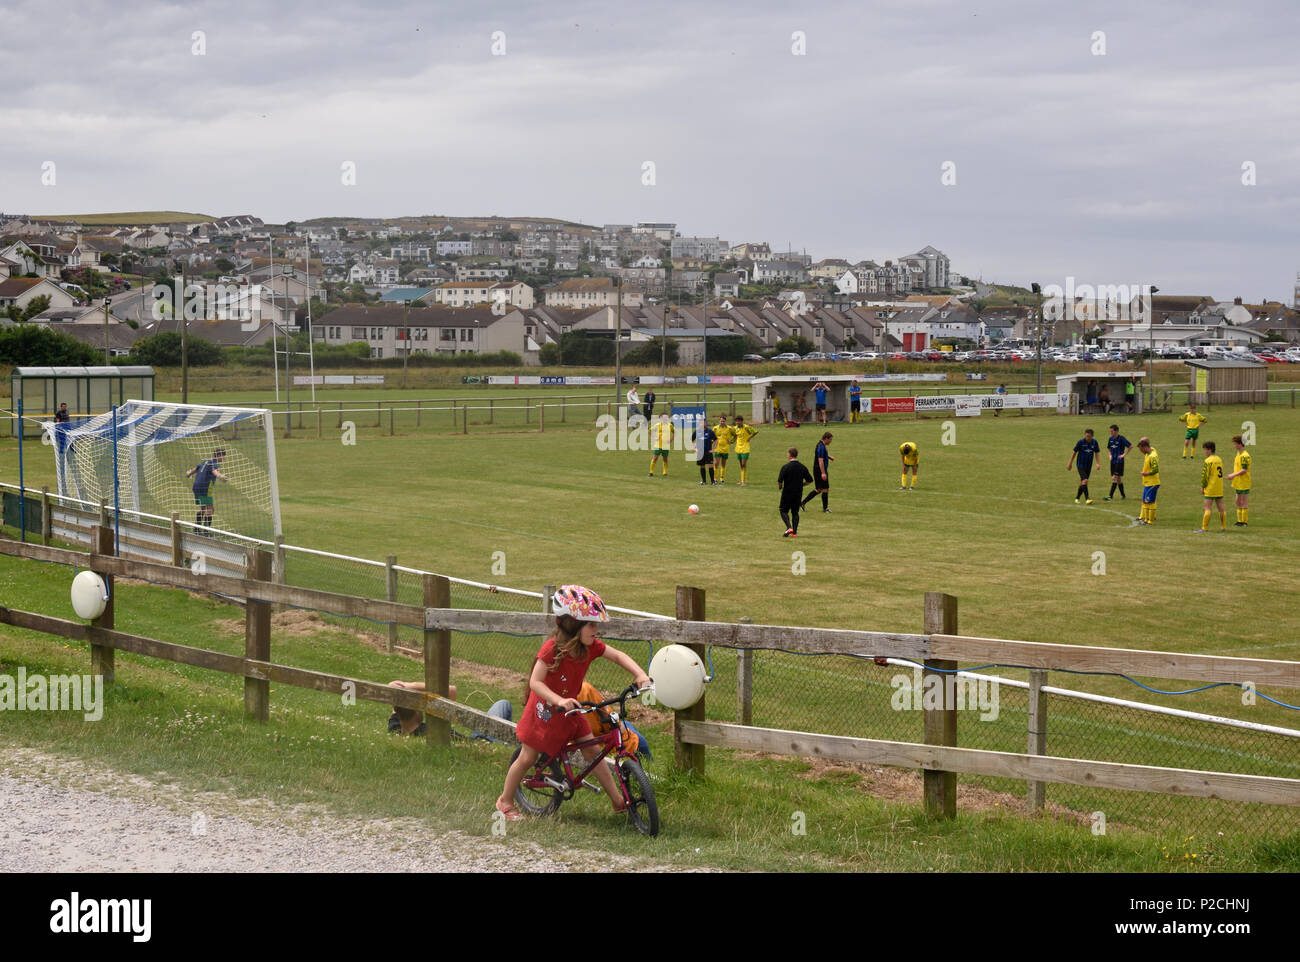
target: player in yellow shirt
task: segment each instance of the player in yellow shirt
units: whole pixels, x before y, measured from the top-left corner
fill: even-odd
[[[904,442],[899,449],[902,460],[902,473],[899,490],[914,490],[919,464],[919,448],[915,442]],[[909,467],[911,480],[910,487],[908,482],[909,476]]]
[[[659,420],[650,426],[650,439],[652,454],[649,476],[654,477],[653,469],[657,461],[662,457],[662,476],[666,476],[670,450],[675,433],[675,429],[668,415],[662,413]]]
[[[1201,480],[1201,487],[1204,500],[1204,508],[1201,526],[1196,533],[1206,533],[1211,518],[1213,508],[1217,508],[1221,524],[1220,532],[1226,532],[1226,516],[1223,506],[1224,489],[1223,484],[1224,473],[1222,460],[1216,453],[1216,443],[1208,440],[1201,446],[1206,455],[1203,465]]]
[[[736,415],[731,431],[736,455],[739,463],[741,476],[738,485],[747,485],[747,464],[750,453],[750,439],[758,433],[756,429],[744,423],[743,415]]]
[[[1237,453],[1234,458],[1233,472],[1227,476],[1232,482],[1237,512],[1236,526],[1248,526],[1248,496],[1252,485],[1251,476],[1252,457],[1245,447],[1241,434],[1232,438]]]
[[[717,439],[715,448],[716,476],[715,484],[725,484],[726,467],[730,452],[730,446],[734,437],[734,429],[727,425],[727,415],[720,415],[715,430],[715,434]]]
[[[1142,437],[1137,446],[1144,456],[1142,471],[1143,490],[1142,495],[1142,505],[1138,519],[1139,523],[1149,525],[1154,523],[1158,490],[1160,484],[1158,452],[1152,447],[1148,438]]]
[[[1199,427],[1209,419],[1207,417],[1198,413],[1195,404],[1189,404],[1189,410],[1178,418],[1186,425],[1186,433],[1182,458],[1194,458],[1195,442],[1199,433]]]

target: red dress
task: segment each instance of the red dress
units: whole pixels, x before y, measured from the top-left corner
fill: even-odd
[[[556,755],[568,740],[590,738],[590,729],[585,716],[578,714],[567,717],[562,709],[548,706],[531,690],[516,730],[520,742],[548,755]],[[606,645],[597,638],[588,649],[586,659],[565,657],[556,668],[545,675],[544,684],[562,698],[577,698],[590,664],[604,653]],[[537,659],[548,666],[555,658],[555,640],[550,637],[537,654]]]

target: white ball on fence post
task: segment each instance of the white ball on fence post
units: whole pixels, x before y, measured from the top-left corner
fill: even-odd
[[[93,620],[103,614],[107,601],[107,591],[105,583],[99,575],[92,571],[86,570],[76,575],[71,585],[71,603],[78,617],[89,620]]]
[[[663,647],[655,653],[648,673],[655,686],[655,698],[661,705],[674,710],[689,708],[697,702],[704,693],[706,674],[704,665],[699,655],[684,645],[674,644]]]

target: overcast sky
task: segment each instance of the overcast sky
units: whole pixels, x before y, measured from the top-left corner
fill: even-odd
[[[128,0],[98,4],[0,0],[0,60],[6,76],[0,106],[0,211],[39,214],[171,209],[221,215],[249,212],[271,222],[331,215],[482,214],[553,216],[590,222],[673,221],[681,231],[805,248],[815,257],[893,259],[930,243],[949,254],[954,270],[1004,282],[1154,284],[1169,292],[1290,301],[1300,257],[1300,69],[1296,55],[1300,10],[1294,0],[1242,3],[1162,2],[845,2],[708,4],[628,1],[344,4],[332,0],[166,4]],[[355,163],[356,185],[341,183],[344,162]],[[54,161],[55,184],[40,182],[46,161]]]

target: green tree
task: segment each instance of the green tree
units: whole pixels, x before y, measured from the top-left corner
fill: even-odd
[[[801,335],[792,335],[777,342],[775,346],[778,353],[793,352],[802,355],[813,352],[815,346],[812,341]]]
[[[44,326],[23,325],[0,330],[0,364],[11,366],[23,365],[44,366],[88,366],[102,363],[102,352],[79,342],[65,334],[55,332]]]
[[[561,357],[559,345],[554,342],[549,342],[541,346],[539,354],[541,365],[550,367],[559,366]]]
[[[177,367],[181,365],[181,336],[178,332],[167,331],[138,340],[132,348],[131,357],[133,363],[144,364],[156,367]],[[188,337],[188,364],[195,367],[220,365],[224,363],[224,358],[218,346],[202,338]]]
[[[231,274],[235,269],[235,264],[227,258],[222,257],[217,259],[214,266],[223,274]]]
[[[7,316],[16,323],[23,323],[31,319],[49,308],[51,300],[50,295],[41,295],[32,299],[24,308],[20,308],[15,304],[11,304],[7,309]]]
[[[674,340],[668,339],[664,348],[664,338],[655,338],[649,341],[623,353],[623,360],[625,364],[651,366],[659,365],[665,357],[667,365],[677,365],[679,358],[678,343]],[[710,351],[712,352],[713,342],[711,338],[710,345]]]

